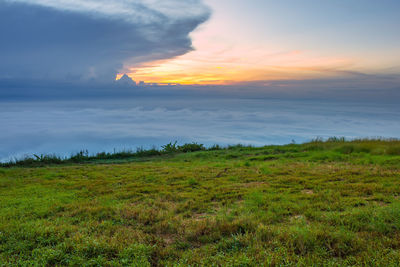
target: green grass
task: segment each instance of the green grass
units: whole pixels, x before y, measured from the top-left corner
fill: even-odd
[[[349,142],[341,139],[331,139],[325,142],[318,140],[309,143],[257,148],[238,146],[226,148],[215,147],[206,151],[190,152],[192,147],[166,153],[138,156],[93,158],[77,163],[71,161],[53,162],[42,161],[38,164],[9,164],[0,169],[0,266],[261,266],[400,266],[400,142],[396,140],[357,140]],[[167,149],[174,150],[172,142]]]
[[[137,148],[136,151],[130,150],[125,150],[117,152],[115,150],[113,153],[107,152],[103,152],[90,155],[88,150],[83,150],[68,157],[61,157],[55,154],[47,155],[40,155],[27,156],[20,159],[16,158],[7,162],[0,163],[0,167],[10,168],[11,167],[37,167],[51,165],[62,165],[74,163],[89,163],[93,162],[98,163],[104,162],[105,163],[133,161],[141,161],[149,157],[181,153],[188,153],[190,152],[221,149],[217,146],[206,149],[203,144],[189,143],[179,146],[176,141],[175,143],[170,143],[164,146],[160,149],[155,148],[149,149]]]

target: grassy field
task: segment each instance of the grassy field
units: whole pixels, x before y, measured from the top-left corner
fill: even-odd
[[[271,146],[256,148],[236,146],[231,148],[187,153],[172,153],[120,159],[97,159],[79,164],[68,161],[64,164],[30,167],[8,165],[0,169],[0,266],[245,266],[400,266],[400,142],[372,140],[345,142],[339,139],[333,139],[327,142],[317,141],[301,145]]]

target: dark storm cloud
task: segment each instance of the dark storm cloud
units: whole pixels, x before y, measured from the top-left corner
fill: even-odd
[[[127,62],[131,65],[139,64],[150,60],[170,58],[183,54],[191,50],[191,41],[188,34],[209,17],[208,9],[203,6],[200,1],[189,1],[190,7],[194,10],[188,10],[187,14],[171,12],[175,4],[177,9],[184,7],[188,8],[188,3],[182,4],[173,0],[163,2],[163,8],[155,8],[155,1],[122,0],[116,1],[58,1],[32,0],[8,1],[0,0],[0,79],[17,80],[30,80],[61,81],[59,80],[78,81],[94,79],[98,82],[112,80],[119,69]]]

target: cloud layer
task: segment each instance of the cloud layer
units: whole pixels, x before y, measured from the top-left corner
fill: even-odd
[[[88,149],[92,152],[117,149],[140,147],[159,146],[176,140],[181,143],[186,142],[200,142],[208,145],[217,144],[233,144],[240,143],[257,145],[290,143],[293,138],[298,143],[317,137],[343,136],[350,137],[370,137],[374,136],[399,137],[400,126],[397,122],[400,115],[400,107],[394,104],[341,103],[326,101],[315,101],[255,99],[175,98],[168,99],[152,97],[123,101],[117,103],[105,101],[82,101],[49,103],[1,103],[0,108],[0,125],[6,125],[5,130],[0,132],[0,160],[13,156],[23,156],[24,154],[57,153],[61,155],[77,152],[81,149]]]
[[[8,78],[15,79],[22,78],[48,80],[111,80],[124,64],[133,65],[149,61],[170,58],[186,53],[192,49],[189,35],[195,28],[209,18],[209,10],[202,4],[201,0],[181,1],[171,0],[116,0],[110,1],[100,0],[62,0],[58,1],[42,0],[16,0],[12,1],[0,0],[0,34],[1,38],[0,47],[0,79]]]

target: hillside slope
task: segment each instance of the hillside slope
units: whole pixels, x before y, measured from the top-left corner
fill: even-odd
[[[124,162],[100,161],[82,164],[53,165],[36,168],[17,167],[0,169],[0,266],[20,265],[127,266],[228,266],[283,265],[287,266],[342,265],[400,266],[400,142],[372,140],[346,142],[334,139],[327,142],[317,141],[301,145],[273,146],[254,148],[237,146],[229,149],[162,155]]]

